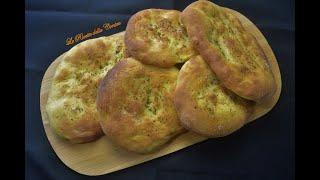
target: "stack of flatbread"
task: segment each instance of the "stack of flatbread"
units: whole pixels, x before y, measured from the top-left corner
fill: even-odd
[[[239,20],[219,6],[208,1],[200,0],[191,4],[182,12],[174,10],[152,9],[142,10],[131,17],[127,25],[126,32],[107,37],[102,37],[85,41],[75,46],[66,53],[56,70],[51,87],[46,108],[51,128],[60,136],[74,143],[84,143],[93,141],[104,135],[116,145],[133,152],[142,153],[149,153],[157,150],[168,143],[173,138],[189,130],[208,137],[222,137],[228,135],[241,128],[248,120],[252,114],[254,105],[262,102],[272,97],[276,88],[274,77],[270,69],[266,56],[254,37],[243,28]]]

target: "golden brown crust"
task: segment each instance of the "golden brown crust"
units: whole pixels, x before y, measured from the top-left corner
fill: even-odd
[[[270,69],[265,55],[255,38],[243,28],[239,20],[232,14],[226,11],[220,7],[208,1],[201,0],[191,4],[182,12],[181,19],[186,28],[194,47],[208,63],[222,83],[226,87],[242,97],[248,99],[258,101],[270,94],[274,93],[275,89],[275,84],[273,75]]]
[[[185,29],[179,21],[181,12],[174,10],[152,9],[146,9],[137,13],[131,17],[127,25],[125,36],[125,42],[129,55],[146,64],[154,65],[160,67],[170,67],[178,63],[181,63],[186,61],[195,54],[194,48],[192,48],[186,33]]]
[[[104,132],[111,140],[120,146],[130,151],[141,153],[148,153],[156,150],[175,136],[185,131],[179,123],[173,101],[173,92],[176,84],[176,80],[178,72],[177,68],[159,68],[152,66],[145,65],[134,59],[128,58],[121,61],[111,70],[107,74],[99,86],[97,100],[97,107],[100,115],[101,125]]]
[[[205,136],[212,137],[221,137],[230,134],[243,126],[252,113],[252,103],[240,97],[223,87],[213,72],[200,55],[191,59],[183,65],[179,73],[175,92],[174,101],[181,123],[186,129],[191,130]]]
[[[100,126],[95,102],[96,98],[96,92],[100,81],[108,71],[117,62],[123,57],[124,49],[124,33],[108,37],[104,37],[88,40],[81,43],[71,49],[65,54],[63,59],[58,66],[55,73],[49,94],[46,109],[49,119],[50,125],[55,132],[60,136],[74,143],[82,143],[92,141],[103,135],[103,132]]]

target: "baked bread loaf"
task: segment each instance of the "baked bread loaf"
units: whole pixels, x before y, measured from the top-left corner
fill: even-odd
[[[194,47],[209,65],[215,73],[217,77],[222,83],[226,87],[238,95],[249,100],[259,101],[269,95],[272,95],[275,91],[275,86],[274,78],[264,53],[254,37],[247,31],[243,27],[237,17],[227,11],[223,8],[208,1],[204,0],[200,0],[191,4],[182,12],[181,19],[187,30],[188,35],[191,40]]]
[[[66,53],[57,68],[53,79],[47,102],[46,109],[50,124],[54,131],[60,136],[74,143],[82,143],[94,140],[103,135],[103,133],[99,123],[95,100],[96,100],[97,88],[100,81],[111,68],[123,57],[124,49],[124,33],[119,34],[107,37],[102,37],[85,41],[75,46]]]
[[[195,52],[187,36],[186,30],[179,21],[181,12],[174,10],[152,9],[147,9],[139,12],[132,16],[127,24],[125,36],[125,44],[127,49],[128,55],[146,64],[153,65],[159,67],[170,67],[178,63],[182,63],[186,61],[195,54]]]
[[[107,74],[99,86],[97,100],[97,106],[100,116],[101,125],[104,132],[110,140],[121,147],[133,152],[142,153],[148,153],[158,149],[175,136],[183,132],[183,128],[179,123],[178,118],[173,101],[173,93],[175,88],[178,71],[175,67],[169,68],[159,68],[154,66],[146,65],[132,58],[126,58],[117,63]]]
[[[175,10],[151,9],[142,10],[131,17],[127,25],[126,32],[110,36],[85,41],[74,47],[64,55],[56,70],[48,97],[46,111],[52,129],[60,136],[74,143],[83,143],[92,141],[105,134],[115,144],[129,151],[140,153],[149,153],[159,149],[178,135],[189,130],[211,138],[229,135],[247,123],[253,113],[255,103],[263,100],[272,96],[276,89],[275,81],[266,56],[255,38],[249,32],[245,30],[236,16],[226,9],[205,0],[200,0],[188,6],[182,13]],[[256,106],[255,113],[260,111],[260,106]]]
[[[184,64],[179,73],[175,93],[174,100],[178,115],[182,125],[187,129],[208,137],[221,137],[230,134],[243,126],[252,113],[252,103],[238,96],[229,90],[223,87],[213,72],[204,60],[199,56],[198,56],[191,59]]]

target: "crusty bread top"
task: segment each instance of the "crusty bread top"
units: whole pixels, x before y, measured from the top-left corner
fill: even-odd
[[[213,72],[204,60],[199,56],[198,56],[191,59],[183,65],[179,73],[175,93],[174,100],[180,121],[185,128],[209,137],[218,137],[225,136],[233,132],[243,126],[252,113],[252,103],[240,97],[223,87]]]
[[[183,23],[187,29],[188,35],[194,46],[214,71],[219,79],[226,87],[242,97],[252,100],[258,101],[268,95],[273,93],[275,89],[275,84],[273,75],[269,67],[266,56],[254,37],[247,31],[243,27],[237,17],[217,5],[205,0],[200,0],[189,5],[183,12],[181,17]]]
[[[152,66],[145,65],[134,59],[128,58],[121,61],[108,72],[106,76],[102,81],[98,90],[97,105],[100,115],[101,125],[106,135],[114,142],[120,146],[130,151],[141,153],[146,153],[151,152],[158,148],[168,141],[174,136],[182,132],[183,130],[179,123],[173,101],[173,94],[176,83],[178,71],[176,68],[159,68]]]
[[[49,94],[46,110],[49,117],[50,124],[57,134],[73,142],[78,143],[87,142],[97,138],[103,134],[99,124],[95,101],[98,84],[110,68],[123,57],[124,49],[124,33],[119,34],[108,37],[102,37],[85,41],[77,45],[71,49],[64,55],[63,59],[58,66],[55,73]]]
[[[125,42],[129,55],[146,64],[154,65],[160,67],[170,67],[178,63],[181,63],[186,61],[195,54],[195,52],[187,36],[186,30],[179,21],[181,12],[174,10],[152,9],[146,9],[137,13],[131,17],[127,25],[125,36]]]

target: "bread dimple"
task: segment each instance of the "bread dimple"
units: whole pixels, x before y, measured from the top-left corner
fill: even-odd
[[[97,105],[100,115],[101,125],[106,135],[114,142],[120,146],[130,151],[141,153],[146,153],[154,151],[174,137],[184,131],[179,123],[173,101],[173,92],[176,84],[176,80],[178,72],[177,68],[159,68],[152,66],[145,65],[138,61],[132,58],[127,58],[118,63],[112,70],[108,72],[106,76],[102,81],[98,90]]]
[[[66,53],[57,68],[53,79],[47,102],[46,109],[49,119],[50,124],[53,129],[58,135],[75,143],[81,143],[94,140],[101,136],[103,133],[99,124],[95,101],[97,94],[97,90],[99,83],[108,71],[110,69],[122,58],[124,53],[124,34],[123,33],[112,36],[93,39],[82,42],[71,49]]]
[[[194,46],[205,60],[206,60],[219,79],[226,87],[242,97],[252,100],[258,101],[264,97],[274,92],[275,88],[274,78],[269,66],[265,55],[257,41],[250,32],[246,31],[237,17],[217,5],[205,0],[201,0],[191,4],[182,13],[182,21],[187,29],[188,35],[192,40]]]
[[[223,87],[210,68],[200,56],[196,56],[185,63],[179,73],[175,93],[174,100],[180,121],[184,127],[188,129],[209,137],[219,137],[227,135],[242,127],[250,116],[252,112],[252,103],[240,97]]]
[[[174,10],[152,9],[147,9],[139,12],[132,16],[129,21],[126,29],[125,42],[129,55],[146,64],[154,65],[160,67],[170,67],[177,63],[181,63],[186,61],[195,54],[195,52],[189,40],[185,29],[180,22],[180,16],[181,12]]]

